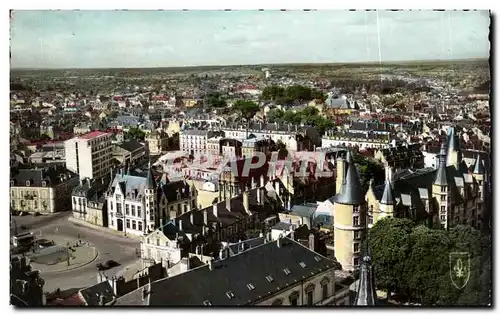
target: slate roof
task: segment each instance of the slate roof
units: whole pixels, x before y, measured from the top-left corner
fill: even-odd
[[[372,269],[371,259],[369,256],[365,256],[361,264],[360,277],[357,290],[356,297],[353,304],[356,306],[371,306],[376,305],[376,295],[374,279],[374,273]]]
[[[282,238],[281,247],[277,247],[277,241],[267,243],[221,261],[213,261],[213,271],[206,265],[189,271],[173,277],[152,282],[149,300],[149,306],[191,306],[200,305],[225,306],[248,305],[282,291],[300,281],[306,280],[334,267],[334,262],[287,238]],[[129,301],[121,301],[121,305],[134,305],[138,300],[130,297]],[[290,273],[285,273],[284,269],[288,269]],[[305,267],[300,266],[301,261]],[[126,296],[119,298],[125,300]]]
[[[86,288],[79,291],[79,292],[83,298],[85,303],[90,306],[98,306],[100,302],[100,296],[102,295],[104,298],[104,303],[106,304],[111,302],[115,297],[113,289],[108,281],[104,281],[97,284]]]
[[[120,144],[117,145],[124,150],[129,152],[133,152],[140,149],[143,149],[144,147],[143,145],[134,139],[133,139],[124,142]]]
[[[335,202],[340,204],[349,205],[360,205],[364,203],[365,199],[359,177],[357,172],[356,167],[349,151],[348,151],[346,164],[347,170],[346,176],[339,193],[335,198]]]
[[[310,217],[315,213],[318,206],[317,204],[304,204],[302,205],[294,205],[291,210],[291,214],[298,216],[305,217],[309,218]]]
[[[64,181],[68,181],[78,176],[74,173],[66,169],[65,165],[56,164],[58,165],[47,166],[42,168],[20,169],[17,170],[17,174],[11,173],[11,181],[13,181],[15,186],[26,186],[26,182],[30,180],[30,186],[35,187],[42,187],[42,181],[46,181],[46,187],[56,186],[60,184]],[[66,180],[61,181],[61,176],[66,175]]]

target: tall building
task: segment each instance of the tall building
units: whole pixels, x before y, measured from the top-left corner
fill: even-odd
[[[368,255],[363,257],[360,270],[360,277],[357,282],[357,286],[356,295],[353,305],[356,306],[372,306],[376,305],[376,296],[375,284],[374,271],[371,262],[371,257]]]
[[[94,131],[65,141],[66,167],[69,170],[78,174],[81,179],[86,178],[92,179],[99,178],[108,174],[111,164],[112,153],[111,134],[99,131]]]
[[[356,167],[348,150],[346,162],[342,162],[341,172],[345,169],[346,170],[339,193],[335,196],[333,208],[335,249],[335,256],[345,271],[355,269],[359,266],[360,260],[359,254],[364,232],[366,229],[366,224],[367,206]]]

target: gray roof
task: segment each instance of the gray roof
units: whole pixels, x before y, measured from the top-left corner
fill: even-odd
[[[392,187],[389,179],[387,179],[385,185],[384,190],[380,203],[386,205],[394,205],[394,200],[393,196]]]
[[[369,256],[365,256],[361,264],[360,276],[356,297],[354,301],[354,306],[372,306],[376,305],[376,294],[374,282],[374,274],[371,263],[371,259]]]
[[[102,295],[104,299],[104,304],[111,302],[115,297],[113,289],[108,281],[104,281],[97,284],[83,289],[79,292],[83,298],[85,303],[90,306],[98,306],[100,302],[100,296]]]
[[[291,210],[291,212],[294,216],[295,215],[302,217],[306,217],[308,218],[312,216],[315,212],[318,206],[317,204],[304,204],[302,205],[294,205]]]
[[[484,167],[482,159],[481,161],[481,157],[478,153],[476,160],[473,172],[475,174],[484,174]]]
[[[356,167],[352,159],[350,152],[348,150],[347,157],[347,173],[343,184],[339,193],[336,197],[335,200],[336,203],[348,205],[362,205],[365,201],[365,197],[361,185],[359,177],[357,172]]]
[[[435,185],[443,186],[447,186],[448,184],[447,176],[446,159],[446,145],[444,142],[441,147],[441,150],[439,160],[439,167],[436,173],[436,176],[434,182]]]
[[[461,150],[460,149],[460,142],[458,136],[455,131],[455,128],[451,126],[449,134],[447,138],[447,144],[448,150],[457,151]]]
[[[221,261],[213,261],[213,271],[206,265],[189,271],[176,276],[164,279],[151,283],[151,291],[149,299],[151,306],[188,306],[209,304],[213,306],[225,306],[248,305],[267,297],[271,297],[278,292],[282,292],[297,281],[304,281],[334,267],[334,262],[313,252],[298,243],[287,238],[283,238],[279,248],[276,241],[267,243]],[[272,277],[272,281],[267,280],[268,275]],[[288,269],[290,273],[286,273],[283,269]],[[302,261],[305,267],[301,266]]]
[[[151,162],[150,161],[148,165],[147,182],[147,186],[145,186],[149,189],[151,189],[155,188],[155,180],[154,176],[152,172],[151,166]]]
[[[66,169],[64,165],[56,164],[41,168],[23,169],[18,169],[16,175],[16,171],[11,172],[11,181],[13,181],[15,186],[26,186],[26,184],[29,180],[31,187],[42,187],[42,182],[46,181],[45,182],[47,187],[56,186],[64,182],[74,179],[78,175]]]

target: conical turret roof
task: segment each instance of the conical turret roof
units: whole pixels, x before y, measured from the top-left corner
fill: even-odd
[[[483,162],[479,154],[478,153],[476,160],[473,172],[475,174],[484,174],[484,167]]]
[[[347,169],[345,180],[338,195],[336,197],[334,202],[347,205],[360,205],[364,203],[365,199],[360,181],[359,176],[357,172],[356,167],[352,159],[350,152],[348,151],[347,155],[347,159],[346,163]]]
[[[436,176],[433,184],[436,185],[443,186],[447,186],[448,184],[446,169],[446,145],[444,142],[441,147],[441,150],[439,158],[439,167],[436,173]]]
[[[147,188],[150,189],[154,189],[156,187],[155,182],[155,180],[152,172],[151,165],[151,161],[149,161],[148,165],[147,182]]]
[[[376,295],[374,279],[374,275],[371,262],[371,256],[365,256],[361,264],[359,282],[355,300],[354,301],[354,306],[371,306],[376,305]]]
[[[380,203],[386,205],[394,205],[394,201],[392,187],[389,179],[386,179],[384,190]]]

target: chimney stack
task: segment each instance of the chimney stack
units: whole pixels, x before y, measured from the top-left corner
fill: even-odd
[[[148,294],[148,292],[146,288],[143,288],[142,293],[142,300],[143,302],[146,298]]]
[[[104,306],[105,305],[105,301],[104,296],[105,295],[101,294],[99,296],[99,304],[100,306]]]
[[[312,251],[316,250],[315,249],[315,236],[312,232],[309,236],[309,249]]]
[[[212,271],[214,270],[213,265],[213,260],[212,258],[208,260],[208,262],[209,270]]]
[[[216,217],[218,217],[218,203],[213,203],[213,215]]]
[[[295,226],[291,225],[289,231],[290,231],[289,235],[290,239],[295,240],[294,237],[294,227]]]
[[[277,240],[277,247],[280,248],[282,247],[282,240],[283,236],[284,235],[280,234]]]
[[[261,175],[260,178],[260,187],[263,187],[265,185],[264,176],[265,175]]]
[[[178,224],[178,229],[181,231],[183,231],[182,223],[182,219],[180,218],[179,217]]]
[[[245,211],[250,214],[249,201],[249,193],[248,191],[244,191],[243,194],[243,206]]]
[[[190,221],[191,225],[195,226],[194,225],[194,214],[191,210],[190,217]]]
[[[229,212],[231,212],[231,198],[227,198],[226,201],[226,207]]]
[[[204,222],[203,220],[205,226],[209,225],[208,224],[208,214],[207,210],[204,210],[203,213],[203,218]]]

